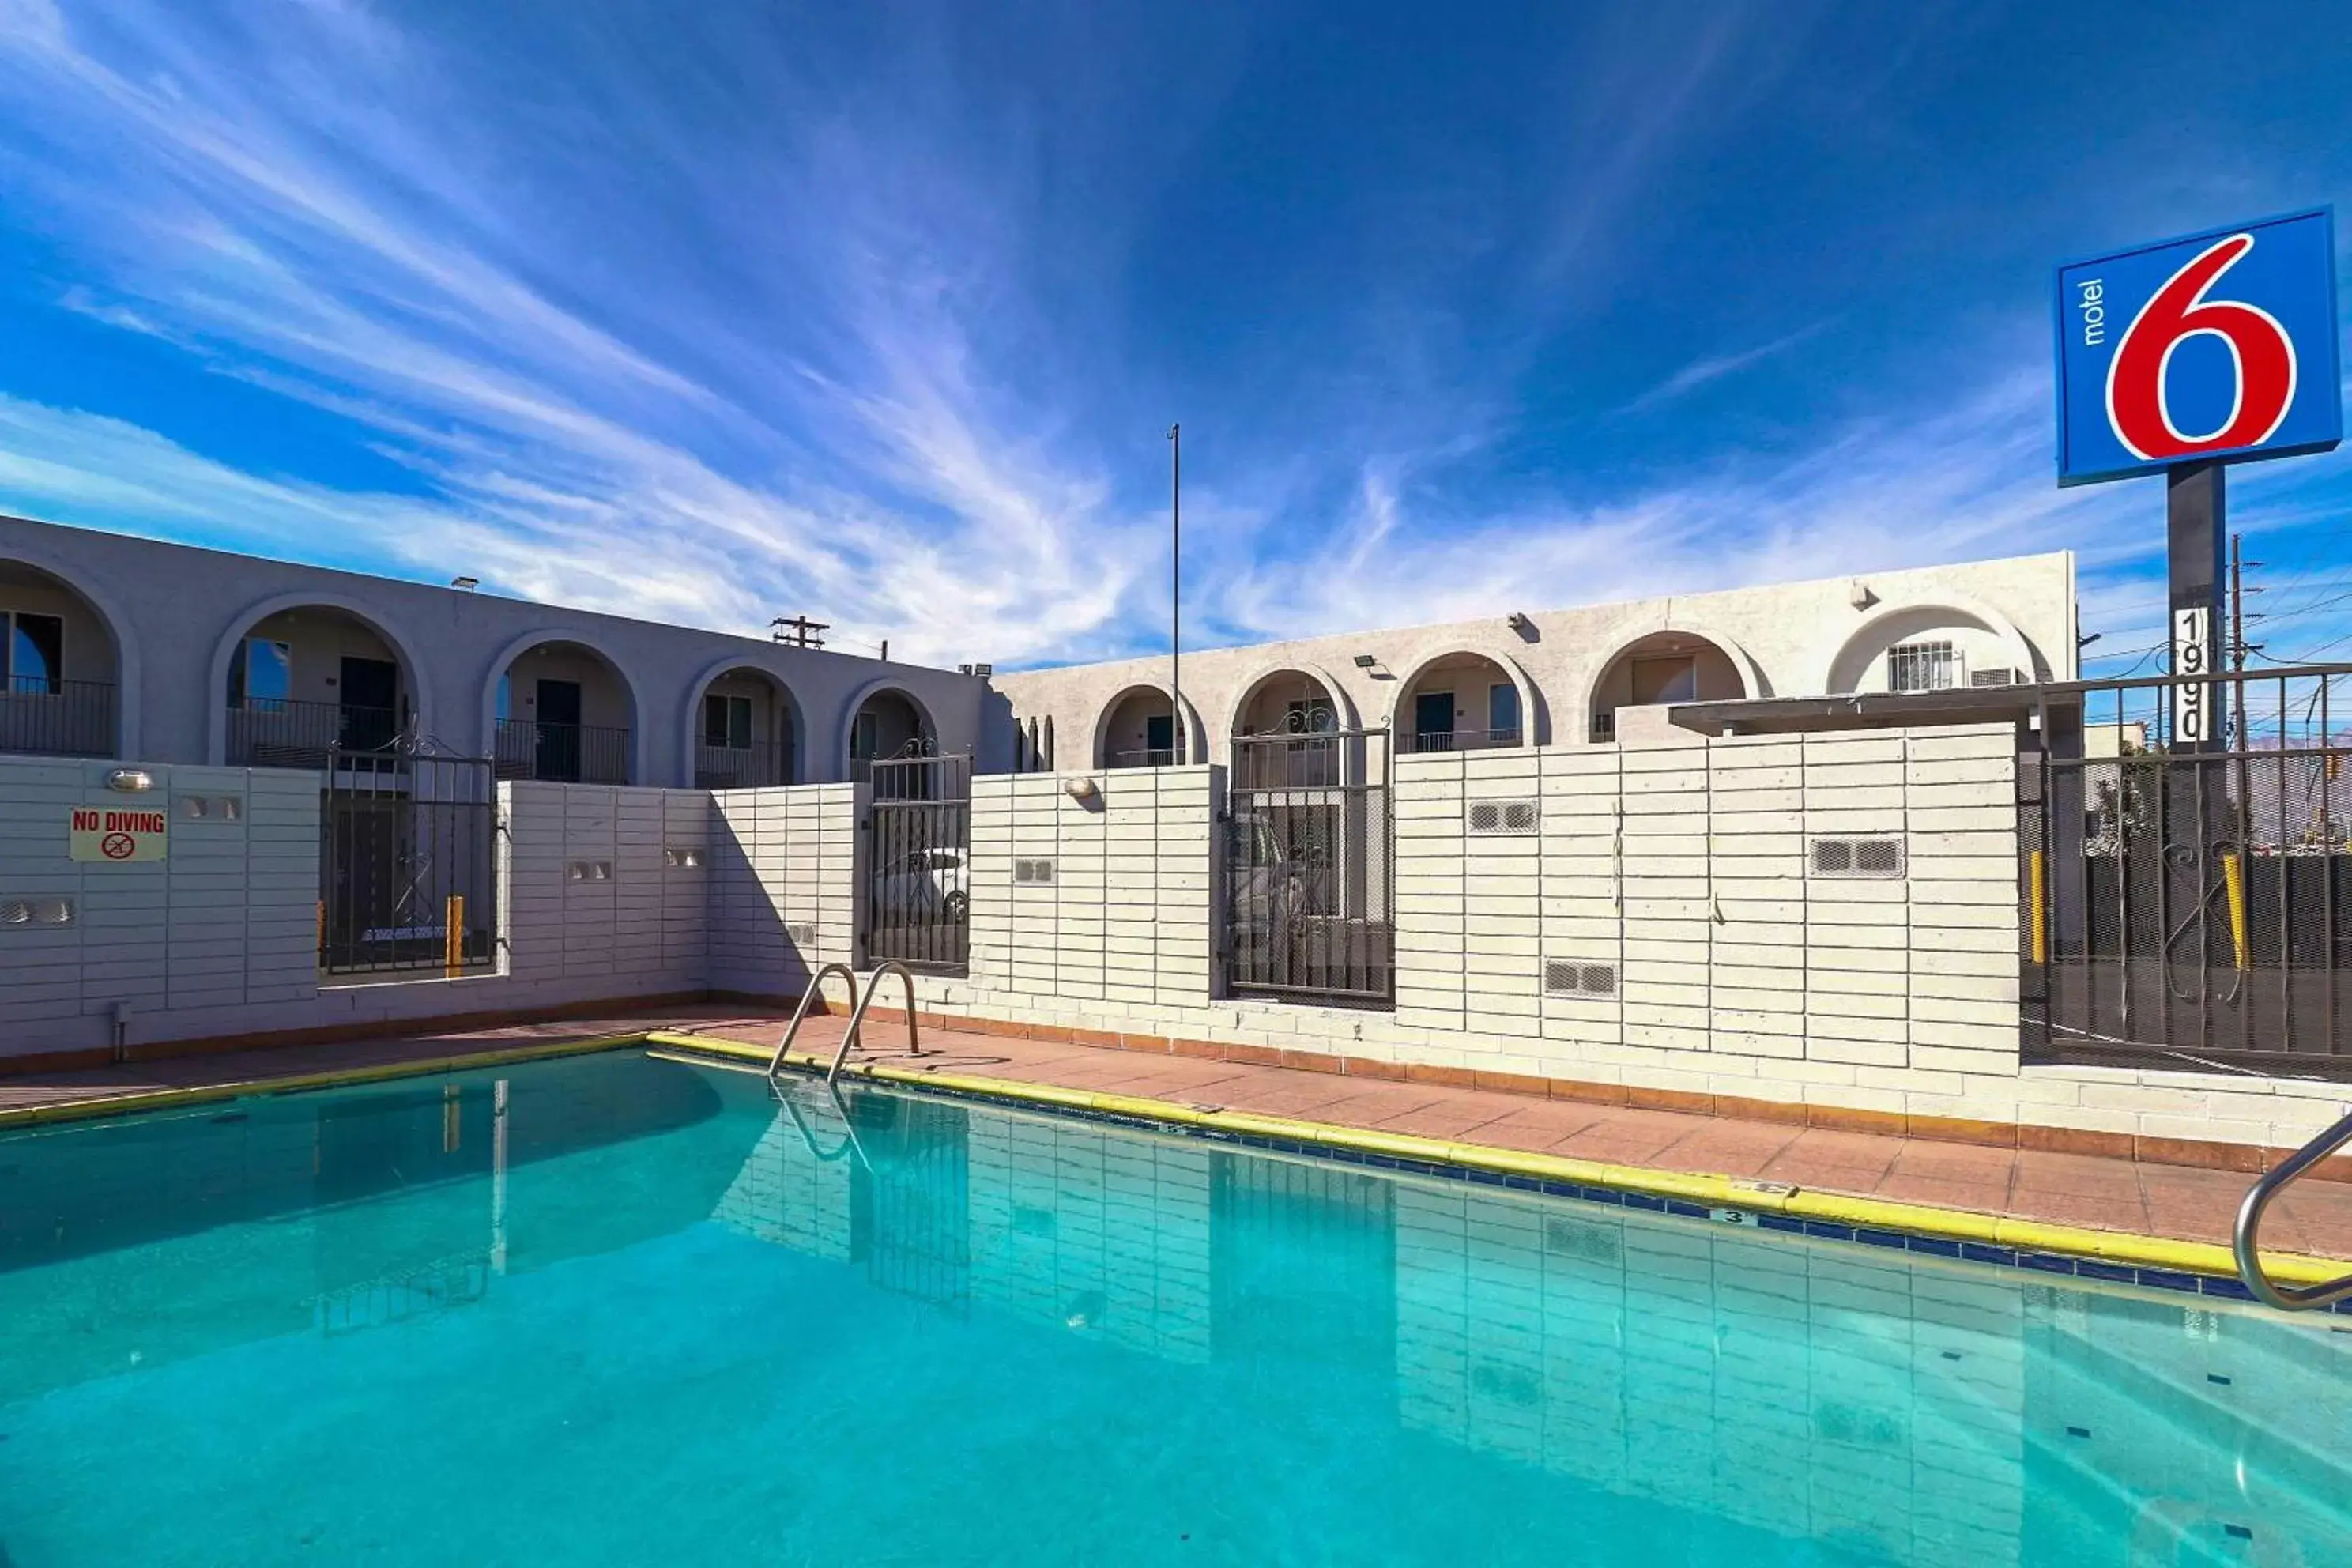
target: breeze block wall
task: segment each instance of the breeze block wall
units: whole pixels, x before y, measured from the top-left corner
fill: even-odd
[[[709,874],[709,985],[717,992],[748,996],[797,998],[818,966],[828,962],[851,962],[855,952],[856,899],[860,879],[859,825],[865,811],[866,785],[834,784],[718,791],[711,795],[714,833]]]
[[[1018,1017],[1102,1036],[1170,1034],[1204,1026],[1212,982],[1215,803],[1222,795],[1222,767],[1189,766],[1070,775],[1093,781],[1092,794],[1075,796],[1055,774],[984,775],[971,782],[969,979],[923,979],[919,993],[927,1006],[1007,1018]]]

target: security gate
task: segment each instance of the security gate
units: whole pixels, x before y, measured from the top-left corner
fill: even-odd
[[[1394,1006],[1393,832],[1388,781],[1390,744],[1387,731],[1318,730],[1302,721],[1288,732],[1235,738],[1228,785],[1228,831],[1223,894],[1226,983],[1232,994],[1310,1003],[1382,1009]]]
[[[2026,1059],[2352,1077],[2352,730],[2340,730],[2352,666],[2308,666],[2182,683],[2166,678],[2079,688],[2081,716],[2044,708],[2042,749],[2021,758],[2019,818],[2022,1018]],[[2211,750],[2179,743],[2181,715],[2219,717]]]
[[[320,965],[327,974],[428,969],[455,973],[494,964],[497,908],[495,786],[489,760],[440,756],[396,747],[382,751],[328,751],[321,802]]]
[[[969,952],[970,755],[912,755],[870,763],[866,878],[862,913],[863,949],[867,963],[898,962],[922,972],[960,975],[966,972]]]

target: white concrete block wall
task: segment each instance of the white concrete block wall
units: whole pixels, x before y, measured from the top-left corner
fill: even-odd
[[[1213,806],[1222,769],[1196,767],[1108,771],[1095,775],[1096,794],[1080,800],[1055,775],[987,775],[973,780],[969,893],[972,921],[968,980],[926,980],[921,990],[930,1005],[1041,1016],[1106,1032],[1151,1031],[1151,1021],[1203,1006],[1211,992]],[[1051,863],[1050,881],[1016,880],[1015,861]]]
[[[853,960],[862,785],[835,784],[719,791],[709,795],[711,848],[708,879],[708,974],[713,990],[760,996],[796,996],[819,964]]]
[[[680,994],[706,984],[712,823],[709,792],[517,782],[499,786],[507,849],[503,926],[508,942],[508,974],[516,981],[563,983],[558,988],[576,994],[588,986],[614,995]],[[690,865],[665,851],[698,851],[703,864]]]
[[[104,781],[118,763],[0,757],[0,902],[71,900],[74,922],[0,926],[0,1055],[101,1048],[113,1043],[117,1006],[129,1008],[129,1038],[147,1039],[216,1021],[230,1031],[306,1006],[315,995],[319,797],[314,776],[270,771],[187,767],[148,769],[154,787],[138,795],[110,791]],[[68,858],[68,817],[77,805],[140,806],[170,812],[168,858],[158,862],[83,863]],[[236,820],[184,818],[179,802],[190,795],[236,799],[241,812]]]

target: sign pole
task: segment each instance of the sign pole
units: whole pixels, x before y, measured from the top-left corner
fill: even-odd
[[[2221,668],[2220,638],[2223,622],[2223,542],[2226,536],[2225,466],[2216,461],[2175,464],[2167,470],[2169,598],[2173,677],[2172,745],[2177,752],[2217,752],[2228,749],[2226,705],[2218,700],[2218,689],[2205,679]]]

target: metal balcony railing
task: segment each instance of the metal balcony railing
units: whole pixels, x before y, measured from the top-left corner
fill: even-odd
[[[230,765],[312,769],[324,768],[332,752],[368,753],[389,750],[401,732],[400,715],[394,710],[289,700],[249,699],[228,711],[226,759]]]
[[[629,783],[631,731],[626,729],[547,723],[525,720],[506,720],[497,724],[494,758],[498,778],[614,784]]]
[[[1404,734],[1399,736],[1398,751],[1404,754],[1412,754],[1517,747],[1524,743],[1522,729],[1514,727],[1508,729],[1475,731],[1460,729]]]
[[[696,787],[707,789],[764,787],[790,783],[790,749],[785,742],[763,742],[743,747],[698,745],[696,755]]]
[[[1176,753],[1172,748],[1150,748],[1109,753],[1105,765],[1109,768],[1154,768],[1176,765]]]
[[[110,756],[114,752],[116,689],[113,683],[52,679],[43,677],[21,677],[0,679],[0,752],[65,756]]]

